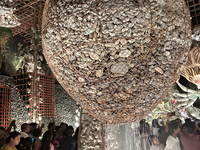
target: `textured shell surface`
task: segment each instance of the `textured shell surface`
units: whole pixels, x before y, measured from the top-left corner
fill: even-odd
[[[89,0],[82,3],[78,2],[70,3],[64,0],[59,0],[53,3],[49,0],[47,0],[43,17],[43,30],[42,39],[44,56],[57,79],[70,96],[79,103],[84,110],[96,118],[105,123],[124,123],[132,121],[138,121],[152,111],[155,106],[161,101],[166,92],[176,80],[179,72],[178,68],[184,63],[185,58],[184,54],[190,49],[191,41],[191,29],[189,12],[184,0],[178,0],[175,2],[172,0],[152,0],[148,2],[143,1],[143,6],[132,1],[114,0],[104,0],[100,1],[96,0]]]

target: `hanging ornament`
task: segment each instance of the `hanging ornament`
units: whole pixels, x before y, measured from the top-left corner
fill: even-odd
[[[189,11],[184,0],[178,0],[175,2],[171,0],[159,1],[155,0],[145,1],[141,4],[134,1],[112,0],[100,0],[70,1],[60,0],[52,2],[47,0],[44,10],[43,17],[43,29],[42,33],[43,53],[56,78],[73,99],[77,101],[85,111],[92,115],[104,123],[123,123],[131,121],[138,121],[149,113],[162,99],[168,89],[175,81],[174,79],[178,78],[179,68],[186,60],[185,53],[189,50],[191,43],[191,31]]]

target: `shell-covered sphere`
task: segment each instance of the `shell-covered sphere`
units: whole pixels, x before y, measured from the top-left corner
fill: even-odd
[[[51,1],[47,0],[46,3],[43,16],[43,29],[42,33],[43,52],[49,65],[57,79],[63,87],[81,106],[87,112],[104,123],[125,123],[131,121],[138,121],[149,113],[162,99],[170,87],[178,77],[178,69],[187,59],[185,53],[189,50],[191,43],[191,35],[189,11],[186,6],[184,0],[154,0],[144,1],[143,3],[129,0],[102,0],[74,1],[70,2],[65,0]]]

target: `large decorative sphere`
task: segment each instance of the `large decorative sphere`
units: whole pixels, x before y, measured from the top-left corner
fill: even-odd
[[[104,123],[123,123],[131,121],[138,121],[149,113],[162,99],[170,87],[178,77],[178,68],[183,64],[186,59],[184,54],[189,50],[191,43],[190,14],[185,4],[184,0],[148,0],[144,1],[122,0],[101,0],[69,1],[63,0],[51,1],[47,0],[46,3],[43,16],[43,29],[42,33],[43,51],[47,61],[57,79],[63,87],[77,103],[90,114]]]

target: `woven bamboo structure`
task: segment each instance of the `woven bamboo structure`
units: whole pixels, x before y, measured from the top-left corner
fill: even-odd
[[[125,123],[131,121],[138,121],[149,113],[160,102],[167,91],[178,77],[179,67],[186,61],[186,52],[190,49],[191,41],[191,29],[189,12],[184,1],[180,0],[174,2],[173,0],[161,1],[157,1],[151,0],[134,2],[130,1],[101,0],[69,1],[62,0],[54,1],[47,0],[44,9],[42,27],[42,38],[43,52],[52,71],[57,79],[63,87],[82,107],[87,112],[104,123]]]

